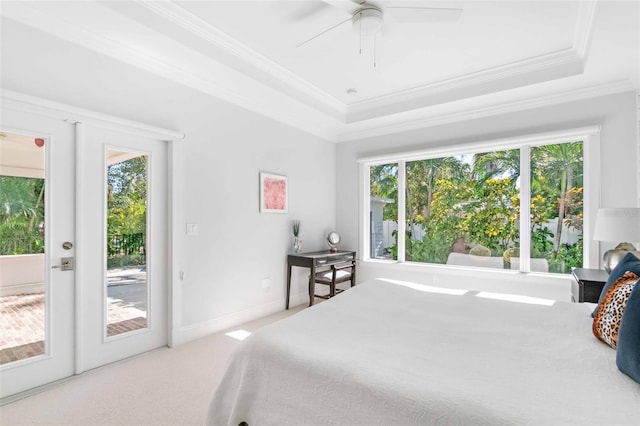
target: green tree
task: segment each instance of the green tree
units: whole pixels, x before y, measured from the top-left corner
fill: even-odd
[[[421,242],[412,241],[407,251],[407,257],[415,261],[422,261],[438,263],[445,263],[450,252],[453,243],[457,238],[465,236],[467,232],[464,225],[465,209],[465,203],[474,195],[474,185],[470,179],[461,179],[454,180],[446,179],[438,179],[436,183],[431,203],[431,214],[426,220],[426,233]]]
[[[515,184],[520,175],[520,153],[519,149],[509,150],[475,154],[473,161],[473,168],[474,178],[479,186],[483,185],[488,179],[507,177]]]
[[[141,156],[108,166],[108,213],[107,222],[109,234],[123,234],[144,233],[146,229],[147,174],[147,156]]]
[[[44,253],[44,237],[40,232],[40,227],[44,222],[44,179],[7,176],[0,176],[0,255],[11,255],[37,253]]]
[[[463,156],[407,162],[406,175],[406,217],[408,234],[406,240],[406,260],[445,263],[455,240],[462,237],[469,245],[478,244],[488,247],[494,255],[502,255],[507,249],[518,248],[520,208],[519,186],[520,170],[520,149],[475,154],[470,165]],[[570,246],[560,244],[563,225],[582,230],[582,142],[560,144],[531,148],[531,184],[530,227],[533,256],[546,256],[551,266],[562,263],[568,266],[581,266],[582,240]],[[397,200],[397,164],[372,167],[371,180],[371,195]],[[422,225],[426,234],[420,241],[410,236],[414,224]],[[385,220],[397,220],[397,205],[393,204],[385,211]],[[547,222],[558,216],[558,226],[555,233],[546,227]]]
[[[108,166],[107,220],[109,267],[130,265],[144,262],[144,257],[147,215],[147,156],[142,155],[117,163]]]
[[[406,203],[407,207],[406,212],[409,230],[413,229],[414,223],[420,223],[424,224],[431,215],[432,202],[438,181],[445,180],[452,182],[463,182],[468,175],[469,170],[468,165],[464,164],[460,159],[453,157],[443,157],[445,158],[426,159],[407,163],[406,170],[407,181],[406,186]]]
[[[506,178],[499,179],[488,178],[482,186],[476,186],[475,197],[466,204],[465,211],[464,228],[471,241],[482,245],[492,250],[493,255],[502,255],[505,250],[511,247],[512,243],[518,240],[519,234],[517,226],[519,217],[517,206],[513,202],[514,198],[518,195],[518,191],[513,180]]]
[[[539,188],[539,192],[546,193],[555,200],[558,220],[553,245],[554,256],[558,254],[562,237],[563,225],[567,224],[582,230],[582,181],[583,147],[582,142],[572,142],[559,144],[541,146],[532,150],[532,188]]]
[[[370,167],[370,193],[372,197],[376,197],[396,200],[396,203],[385,204],[383,212],[383,220],[397,221],[398,179],[398,169],[397,164],[385,164]]]

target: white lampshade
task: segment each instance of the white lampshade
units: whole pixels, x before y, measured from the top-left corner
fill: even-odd
[[[631,252],[640,258],[640,254],[631,243],[640,241],[640,208],[603,208],[598,210],[594,234],[594,240],[617,242],[621,242],[615,248],[607,251],[603,257],[603,267],[607,272],[611,272],[627,253]]]
[[[594,240],[614,242],[640,242],[640,208],[600,208],[597,213],[595,229],[593,236]]]

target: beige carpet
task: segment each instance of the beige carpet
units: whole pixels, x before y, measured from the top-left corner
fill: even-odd
[[[209,401],[223,373],[225,364],[230,354],[240,341],[220,333],[172,348],[162,348],[121,362],[96,369],[71,378],[45,391],[0,407],[0,422],[3,426],[35,424],[62,425],[203,425]],[[303,309],[305,305],[301,305],[288,311],[281,312],[234,328],[252,332],[263,326],[288,316]]]

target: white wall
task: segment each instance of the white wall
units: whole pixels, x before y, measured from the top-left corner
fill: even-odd
[[[269,313],[284,309],[286,286],[286,255],[291,249],[293,219],[301,220],[301,237],[304,251],[325,249],[324,237],[335,226],[335,145],[255,115],[239,110],[210,126],[209,112],[200,116],[198,126],[184,128],[188,135],[188,141],[177,144],[174,160],[177,194],[174,222],[178,227],[175,237],[175,289],[180,322],[176,324],[182,331],[177,340],[193,337]],[[287,175],[289,187],[289,212],[285,214],[259,213],[259,171]],[[308,301],[304,270],[295,270],[292,292],[292,304]],[[186,236],[183,228],[185,223],[196,223],[200,227],[198,236]],[[261,281],[266,278],[271,279],[271,287],[263,290]],[[180,280],[180,271],[184,272],[184,279]]]
[[[175,285],[170,298],[175,315],[172,322],[173,344],[283,309],[285,304],[286,254],[289,249],[292,219],[300,219],[304,251],[327,248],[323,238],[335,225],[335,145],[230,104],[99,54],[2,18],[2,41],[21,40],[14,43],[3,42],[0,50],[2,69],[2,88],[159,127],[184,132],[187,140],[173,144],[174,159],[172,179],[175,205],[173,212],[172,275]],[[258,200],[259,170],[286,175],[289,179],[289,214],[260,214]],[[297,270],[294,277],[293,304],[307,301],[305,271]],[[199,224],[199,236],[186,237],[186,223]],[[265,278],[271,278],[271,286],[266,292],[260,283]],[[180,271],[184,271],[184,279],[180,280]]]
[[[601,207],[635,206],[640,195],[638,179],[639,156],[638,125],[636,93],[629,92],[574,102],[433,127],[426,123],[424,129],[400,134],[342,143],[337,146],[337,180],[342,183],[337,187],[337,227],[342,230],[344,244],[357,247],[359,235],[358,198],[358,158],[407,151],[415,151],[428,148],[505,138],[601,124],[600,142],[601,180]],[[466,272],[437,266],[384,264],[372,262],[360,262],[359,281],[375,276],[393,277],[397,279],[414,280],[428,284],[457,286],[462,285],[472,285],[484,290],[522,292],[536,296],[568,300],[570,288],[568,278],[559,280],[562,291],[542,285],[536,288],[532,284],[546,282],[547,277],[486,272],[470,277]],[[601,243],[601,253],[610,248],[609,244]]]

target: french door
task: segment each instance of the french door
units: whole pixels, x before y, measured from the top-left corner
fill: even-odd
[[[0,149],[0,173],[2,181],[3,204],[10,206],[2,214],[3,250],[0,257],[4,270],[0,277],[2,288],[3,362],[0,366],[0,397],[6,397],[72,375],[74,371],[74,349],[75,279],[73,270],[62,270],[61,258],[75,258],[75,208],[73,159],[74,155],[74,126],[61,120],[35,116],[22,112],[2,109]],[[35,220],[37,230],[25,225],[13,234],[5,231],[22,223],[20,215],[29,219],[28,226]],[[19,246],[28,237],[32,243],[25,247]],[[33,210],[40,210],[41,214],[33,214]],[[33,187],[39,187],[34,194]],[[21,208],[25,211],[14,211]]]
[[[0,129],[3,135],[18,136],[33,150],[32,144],[40,145],[43,167],[38,172],[44,180],[44,220],[40,227],[44,236],[44,253],[37,253],[43,257],[41,290],[29,288],[27,296],[40,293],[43,301],[42,350],[20,359],[7,358],[0,366],[0,394],[2,398],[106,364],[166,345],[167,337],[167,151],[166,142],[104,125],[73,122],[3,107]],[[16,170],[34,168],[27,164],[18,167],[4,164],[7,155],[0,155],[0,175],[19,174]],[[28,256],[0,255],[0,261],[25,260]],[[20,280],[28,282],[29,269],[17,271]],[[4,282],[7,274],[3,273],[0,277]]]
[[[82,321],[78,357],[79,370],[86,370],[166,345],[167,341],[167,277],[167,147],[165,142],[87,125],[80,125],[78,154],[83,160],[78,170],[79,181],[78,192],[83,207],[78,212],[78,242],[85,248],[79,256],[78,278],[83,285],[78,289]]]

